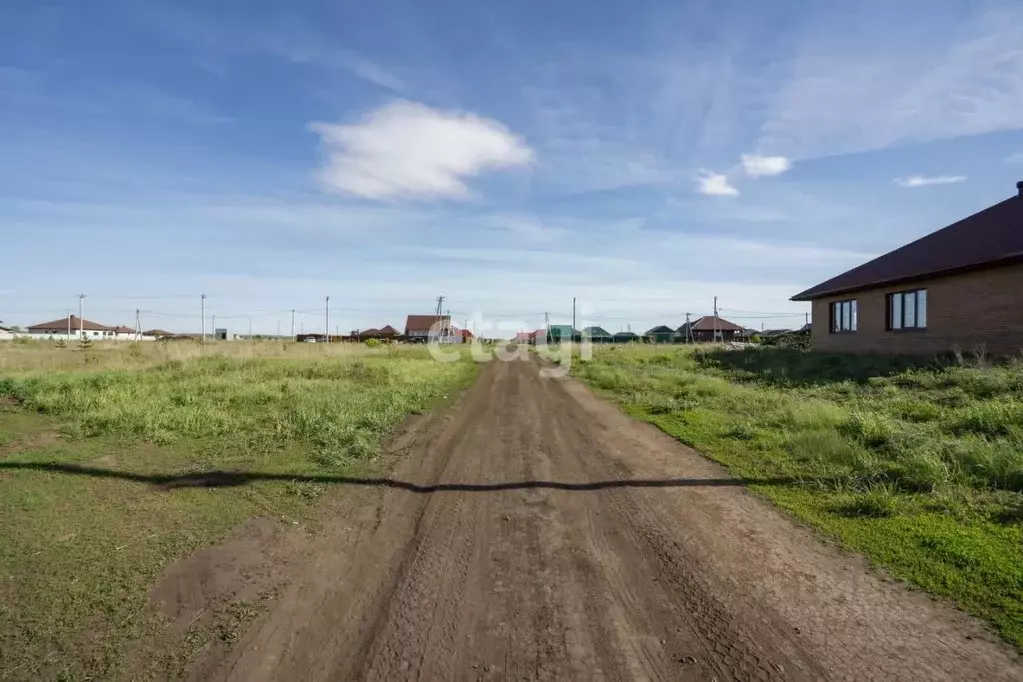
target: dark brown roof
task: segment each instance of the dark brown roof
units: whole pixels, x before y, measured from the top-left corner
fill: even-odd
[[[169,336],[174,333],[159,329],[151,329],[153,330],[144,331],[143,334],[145,336]]]
[[[93,331],[104,331],[111,330],[112,328],[85,319],[81,320],[76,316],[72,315],[70,318],[70,324],[72,332],[81,329]],[[64,317],[54,321],[28,326],[29,332],[38,331],[48,331],[53,330],[66,332],[68,328],[68,317]]]
[[[122,326],[117,326],[110,328],[117,333],[135,333],[135,328],[125,326],[121,325]]]
[[[921,278],[954,273],[1016,261],[1023,258],[1023,195],[1010,198],[837,276],[792,297],[793,301],[804,301],[884,285],[906,282]]]
[[[670,333],[674,333],[674,330],[666,326],[662,325],[653,328],[647,331],[644,335],[665,334]]]
[[[715,324],[715,316],[703,316],[691,322],[689,328],[693,331],[736,331],[741,332],[744,328],[718,316]],[[684,323],[677,331],[682,334],[687,330]]]
[[[374,328],[369,328],[361,331],[356,334],[361,335],[375,335],[380,334],[381,330]]]
[[[378,331],[380,333],[386,335],[400,335],[400,332],[390,325],[386,325]]]
[[[446,315],[439,316],[435,315],[408,315],[405,327],[406,333],[410,331],[428,331],[436,322],[441,321],[446,325],[450,325],[450,317]]]

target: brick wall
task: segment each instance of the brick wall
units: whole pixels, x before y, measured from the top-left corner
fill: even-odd
[[[982,346],[992,355],[1013,354],[1023,350],[1023,263],[991,269],[923,281],[909,285],[886,287],[816,300],[812,304],[813,321],[812,342],[814,350],[842,352],[876,352],[906,354],[935,354],[957,349],[969,353]],[[927,330],[886,331],[886,294],[920,288],[927,288]],[[856,332],[831,333],[829,307],[832,301],[857,299],[858,323]]]

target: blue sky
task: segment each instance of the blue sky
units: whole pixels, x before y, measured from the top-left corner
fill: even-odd
[[[716,294],[724,316],[755,327],[797,326],[808,307],[787,299],[808,286],[1013,194],[1023,167],[1023,2],[557,2],[169,2],[0,2],[0,320],[21,325],[61,317],[86,293],[86,318],[130,326],[139,307],[145,327],[198,330],[200,293],[207,293],[207,311],[235,331],[288,332],[292,307],[306,331],[321,329],[323,296],[331,295],[331,325],[343,330],[402,323],[405,312],[429,312],[442,293],[455,317],[513,329],[569,320],[572,296],[579,297],[579,320],[613,329],[682,323],[685,313],[708,314]]]

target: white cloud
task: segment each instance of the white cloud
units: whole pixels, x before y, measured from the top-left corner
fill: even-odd
[[[428,198],[466,198],[471,193],[463,180],[489,170],[507,168],[531,162],[533,151],[520,139],[499,122],[470,113],[436,110],[415,102],[398,101],[368,113],[359,123],[348,125],[317,122],[310,124],[310,129],[320,135],[328,157],[321,175],[324,184],[329,190],[375,199]]]
[[[902,187],[913,188],[935,185],[954,184],[963,182],[967,179],[966,176],[935,176],[929,177],[914,175],[912,176],[895,178],[894,183]]]
[[[763,156],[752,154],[743,154],[741,157],[741,163],[744,170],[750,177],[772,176],[779,175],[789,170],[793,164],[784,156]]]
[[[729,182],[727,175],[723,174],[715,173],[711,171],[702,171],[701,176],[697,179],[698,185],[698,190],[701,194],[715,196],[726,196],[733,197],[739,195],[739,191],[733,186]]]

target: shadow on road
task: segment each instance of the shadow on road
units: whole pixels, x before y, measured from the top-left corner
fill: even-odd
[[[0,470],[32,470],[91,477],[120,479],[150,484],[162,489],[197,487],[229,487],[243,485],[258,481],[283,481],[383,487],[427,494],[442,492],[483,492],[532,489],[544,489],[574,491],[588,491],[621,488],[713,487],[753,485],[780,485],[795,482],[790,478],[754,479],[716,478],[704,479],[696,478],[612,480],[590,482],[522,481],[495,483],[441,483],[425,485],[382,477],[363,477],[336,475],[314,475],[224,471],[220,470],[175,475],[163,474],[145,474],[71,464],[45,463],[0,462]]]

